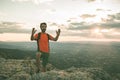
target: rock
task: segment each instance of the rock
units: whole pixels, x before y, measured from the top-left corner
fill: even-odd
[[[30,76],[29,74],[23,73],[18,73],[12,76],[13,77],[6,79],[9,80],[29,80]]]
[[[29,79],[32,80],[111,80],[111,79],[110,75],[103,70],[99,68],[71,68],[67,70],[54,70],[48,71],[44,73],[35,74]]]
[[[9,60],[2,58],[2,63],[0,65],[0,80],[112,80],[111,76],[106,72],[103,69],[99,68],[78,68],[72,67],[68,69],[64,70],[60,70],[55,68],[53,65],[49,64],[47,66],[47,72],[44,72],[36,73],[36,69],[37,69],[35,64],[35,60],[33,58],[33,60],[28,58],[28,59],[23,60],[7,59]],[[117,80],[119,80],[120,75],[118,73],[117,78],[113,78]]]

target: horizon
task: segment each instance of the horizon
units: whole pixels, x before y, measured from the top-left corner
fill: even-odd
[[[71,42],[75,43],[80,42],[120,42],[120,40],[81,40],[79,41],[56,41],[58,42],[54,41],[48,41],[51,42],[57,43],[66,42]],[[0,41],[1,42],[37,42],[35,41]]]
[[[89,41],[107,41],[105,42],[115,41],[120,42],[120,8],[117,7],[120,7],[120,1],[118,0],[70,0],[1,0],[0,3],[0,41],[7,42],[22,42],[26,41],[30,42],[31,31],[34,26],[37,30],[38,33],[40,31],[39,24],[42,22],[46,22],[48,26],[47,29],[47,33],[51,34],[53,37],[57,34],[56,33],[55,31],[58,29],[61,29],[61,34],[59,38],[58,42],[70,42]]]

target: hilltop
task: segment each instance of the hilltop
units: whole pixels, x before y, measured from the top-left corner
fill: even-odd
[[[1,69],[0,74],[0,80],[112,80],[111,76],[106,72],[103,69],[99,68],[78,68],[72,67],[64,70],[56,69],[53,65],[49,64],[48,63],[47,69],[48,71],[47,72],[43,72],[37,73],[34,71],[36,70],[35,61],[34,59],[31,60],[30,58],[24,59],[26,60],[21,60],[9,59],[7,60],[3,58],[0,58],[1,63],[0,66]]]

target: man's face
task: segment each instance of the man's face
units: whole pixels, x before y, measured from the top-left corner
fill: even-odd
[[[46,31],[47,25],[43,24],[40,26],[42,32],[44,33]]]

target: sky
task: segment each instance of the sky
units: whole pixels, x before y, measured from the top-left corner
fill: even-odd
[[[39,24],[42,22],[46,22],[48,27],[47,28],[47,33],[48,33],[55,37],[56,35],[56,31],[57,29],[61,29],[61,33],[60,37],[58,41],[62,42],[77,41],[120,41],[120,0],[0,0],[0,41],[14,41],[30,41],[31,31],[33,27],[36,28],[37,32],[40,32]]]

